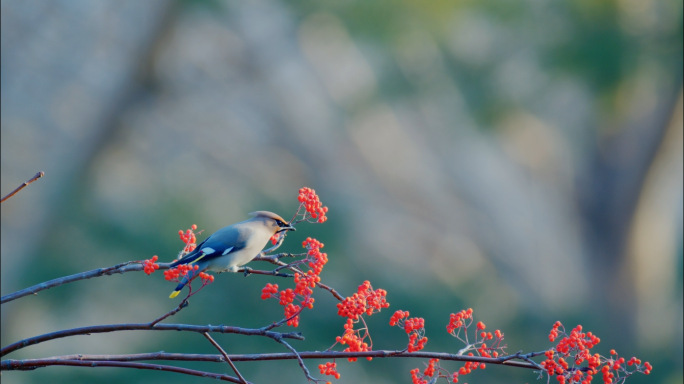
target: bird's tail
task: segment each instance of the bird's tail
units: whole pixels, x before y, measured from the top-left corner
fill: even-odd
[[[179,294],[184,286],[186,285],[188,281],[187,278],[183,278],[183,279],[178,285],[175,289],[170,295],[169,298],[174,298],[179,295]]]
[[[172,293],[170,294],[169,298],[174,298],[179,295],[184,286],[194,279],[195,277],[199,275],[200,271],[202,271],[202,269],[197,270],[191,269],[181,280],[180,282]]]

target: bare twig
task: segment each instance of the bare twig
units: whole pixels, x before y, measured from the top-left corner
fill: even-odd
[[[0,297],[0,305],[28,295],[35,294],[40,291],[81,280],[102,276],[143,270],[143,265],[138,261],[129,261],[127,262],[118,264],[114,266],[106,268],[101,268],[55,279],[38,284],[34,286]],[[169,269],[169,263],[159,263],[159,270]]]
[[[174,315],[184,308],[188,306],[189,305],[188,298],[187,296],[177,307],[160,317],[150,322],[150,326],[154,326],[158,323],[167,318]]]
[[[114,361],[94,361],[72,360],[47,360],[35,359],[33,360],[6,360],[2,362],[2,370],[31,370],[42,367],[59,365],[64,366],[95,367],[113,367],[143,369],[173,372],[202,377],[212,378],[235,383],[242,383],[239,379],[223,374],[219,374],[172,366],[141,363]]]
[[[352,357],[361,358],[371,357],[376,358],[409,358],[428,359],[435,358],[446,361],[473,362],[508,366],[536,370],[540,368],[526,362],[512,360],[518,359],[515,355],[496,358],[491,358],[424,351],[408,353],[404,351],[386,350],[377,350],[375,351],[360,352],[316,351],[298,352],[300,359],[344,359]],[[84,354],[57,356],[37,360],[45,362],[55,360],[111,361],[147,361],[151,360],[166,361],[194,361],[224,363],[225,359],[221,354],[189,354],[158,352],[150,353],[115,355],[88,355]],[[234,362],[266,361],[279,360],[289,360],[298,359],[294,353],[265,353],[263,354],[229,354],[228,357]],[[0,362],[0,370],[17,370],[23,363],[35,361],[31,359],[23,360],[10,360]],[[540,355],[545,352],[534,352],[523,356]]]
[[[259,270],[247,269],[243,267],[244,268],[238,269],[238,273],[243,272],[246,276],[252,274],[265,275],[281,277],[292,278],[295,276],[292,274],[283,273],[279,273],[276,271],[269,271]]]
[[[0,357],[28,346],[55,339],[79,335],[86,335],[94,333],[104,333],[120,331],[143,330],[168,331],[184,331],[204,333],[209,332],[228,333],[255,336],[262,336],[274,339],[290,338],[291,339],[304,340],[303,336],[298,332],[283,333],[230,326],[213,326],[209,325],[205,326],[182,324],[161,324],[141,323],[131,323],[127,324],[99,325],[63,330],[32,337],[16,342],[4,347],[0,351]]]
[[[274,339],[278,342],[282,344],[292,352],[292,353],[298,361],[298,362],[304,373],[308,381],[312,381],[315,383],[322,381],[311,376],[310,372],[306,366],[302,358],[298,352],[288,343],[285,341],[281,339]]]
[[[4,202],[11,197],[27,186],[45,175],[43,171],[39,172],[29,180],[20,185],[20,186],[10,193],[1,199],[0,203]]]
[[[225,360],[231,367],[235,373],[239,378],[243,384],[247,384],[247,381],[245,379],[238,370],[236,366],[233,363],[228,355],[223,349],[209,334],[205,332],[203,334],[219,351],[223,356]]]

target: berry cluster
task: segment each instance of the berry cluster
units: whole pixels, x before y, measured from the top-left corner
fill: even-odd
[[[197,225],[193,224],[190,229],[188,229],[184,232],[183,230],[179,230],[178,233],[181,241],[184,241],[185,245],[178,258],[180,258],[188,253],[192,252],[197,246],[196,241],[196,235],[194,231],[197,229]]]
[[[367,328],[364,328],[356,330],[354,328],[354,321],[349,318],[344,326],[345,330],[343,336],[336,336],[336,343],[349,346],[342,352],[363,352],[372,350],[372,344],[370,347],[364,340],[368,335]],[[353,357],[347,360],[354,363],[358,359]],[[367,360],[372,360],[372,357],[367,357]],[[361,331],[366,331],[362,336]]]
[[[186,276],[190,271],[196,270],[200,269],[198,265],[193,266],[182,264],[174,268],[169,269],[164,272],[164,276],[166,280],[175,282],[179,282],[181,278]]]
[[[316,283],[320,282],[320,277],[310,270],[305,276],[295,272],[294,282],[295,280],[296,286],[294,292],[297,294],[307,297],[311,295],[313,292],[312,288],[316,287]],[[313,298],[311,298],[311,303],[313,303]]]
[[[303,247],[307,249],[307,255],[306,259],[308,262],[308,266],[313,270],[316,275],[320,275],[323,268],[328,261],[327,254],[320,252],[320,249],[324,247],[324,244],[317,240],[309,237],[302,243]]]
[[[472,323],[472,315],[473,311],[471,307],[467,310],[462,310],[454,315],[454,313],[450,314],[450,320],[447,326],[447,332],[455,336],[454,332],[457,328],[460,332],[460,328],[463,327],[467,328],[465,325],[465,320],[470,318]]]
[[[430,359],[425,369],[421,375],[420,369],[416,368],[410,371],[412,379],[412,384],[423,384],[434,383],[439,378],[446,378],[448,382],[450,376],[448,372],[439,366],[439,359],[434,358]],[[432,379],[429,382],[428,379]]]
[[[328,208],[323,206],[315,192],[315,190],[305,187],[299,190],[298,200],[300,203],[300,208],[305,208],[305,212],[303,215],[303,220],[311,221],[309,220],[313,218],[316,222],[321,223],[327,221],[326,213],[328,212]],[[298,208],[297,214],[299,214],[299,210]]]
[[[149,275],[159,268],[159,265],[155,262],[158,260],[158,256],[154,255],[151,259],[145,260],[143,262],[143,269],[146,274]]]
[[[338,310],[338,315],[347,318],[344,328],[345,330],[342,336],[336,337],[336,342],[329,349],[333,348],[338,343],[349,346],[342,352],[363,352],[372,350],[372,341],[366,324],[363,315],[371,315],[375,313],[380,312],[382,308],[387,308],[389,305],[386,300],[386,291],[382,289],[373,290],[371,283],[365,280],[358,288],[357,293],[347,298],[341,303],[337,304]],[[323,245],[314,241],[308,243],[311,249],[317,249]],[[358,329],[354,329],[355,325],[361,322],[363,323],[363,327]],[[355,362],[358,358],[347,358],[351,362]],[[364,339],[369,338],[370,346]],[[372,357],[365,358],[370,361]],[[324,259],[327,261],[324,254],[322,254]]]
[[[495,358],[499,356],[498,350],[504,352],[505,346],[501,345],[504,335],[500,330],[496,330],[493,334],[490,332],[485,332],[486,326],[482,321],[475,323],[476,330],[473,343],[469,341],[468,328],[474,324],[473,309],[469,309],[450,314],[449,322],[446,327],[448,333],[465,343],[466,347],[460,350],[458,354],[463,354],[470,350],[474,350],[478,356],[490,358]],[[486,364],[477,362],[466,362],[464,366],[452,374],[444,376],[452,382],[457,383],[460,376],[466,375],[477,369],[485,369]],[[491,345],[487,345],[486,340],[493,340]],[[474,356],[474,353],[470,352],[466,356]]]
[[[609,352],[613,357],[606,358],[597,353],[591,354],[590,350],[600,342],[599,338],[590,332],[582,332],[582,326],[579,325],[572,329],[569,336],[561,323],[557,321],[552,327],[549,337],[550,342],[560,339],[555,347],[545,352],[546,359],[540,363],[549,377],[555,375],[558,382],[562,384],[578,383],[583,384],[590,384],[594,376],[601,372],[602,378],[604,384],[623,382],[629,376],[637,372],[649,374],[653,367],[647,362],[642,365],[640,360],[634,357],[627,362],[627,366],[636,368],[630,371],[624,365],[625,359],[618,356],[614,349]],[[585,368],[578,366],[586,361],[588,366]]]
[[[295,290],[288,289],[278,294],[276,285],[267,284],[262,290],[262,299],[273,297],[279,299],[280,304],[285,306],[285,314],[288,325],[299,326],[299,313],[305,308],[313,309],[314,300],[312,296],[314,287],[320,282],[320,275],[324,266],[328,261],[327,254],[320,252],[323,244],[316,239],[308,238],[301,244],[308,252],[292,256],[304,256],[306,258],[292,262],[287,266],[294,267],[303,267],[304,269],[308,266],[310,270],[303,274],[298,272],[295,273]],[[298,200],[301,204],[289,224],[294,225],[302,221],[324,223],[327,219],[326,214],[328,208],[322,206],[319,198],[311,188],[302,188],[299,192]],[[271,243],[275,246],[272,250],[278,247],[283,241],[286,232],[281,232],[273,235],[270,239]],[[292,304],[296,299],[300,301],[299,305]]]
[[[413,352],[422,350],[429,339],[423,335],[425,335],[424,320],[423,318],[409,318],[409,312],[407,311],[397,310],[392,316],[389,323],[391,327],[396,325],[404,330],[409,336],[409,342],[407,348],[408,352]]]
[[[271,244],[275,246],[280,240],[281,238],[285,238],[284,237],[285,232],[277,232],[279,233],[275,233],[270,239]]]
[[[299,314],[304,307],[313,308],[313,300],[310,296],[313,291],[309,290],[310,293],[306,295],[302,295],[296,291],[297,289],[301,290],[301,284],[298,284],[298,288],[295,290],[288,288],[278,293],[278,285],[268,283],[262,290],[261,298],[265,300],[272,297],[279,300],[279,304],[285,307],[284,311],[288,326],[298,327],[299,323]],[[305,296],[301,298],[301,306],[293,304],[298,295]]]
[[[354,320],[358,320],[359,316],[364,314],[371,315],[376,312],[380,312],[382,308],[390,307],[385,298],[387,293],[384,289],[373,290],[369,281],[364,281],[364,283],[358,287],[357,293],[347,298],[341,303],[337,303],[338,315]]]
[[[214,276],[203,272],[200,272],[199,276],[203,283],[203,285],[205,285],[214,281]]]
[[[333,362],[328,362],[325,364],[320,364],[318,367],[320,371],[321,374],[333,376],[337,379],[341,378],[340,377],[340,374],[336,371],[337,364]]]

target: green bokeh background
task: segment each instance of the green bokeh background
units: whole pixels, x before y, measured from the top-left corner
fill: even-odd
[[[376,349],[402,349],[407,337],[387,322],[394,310],[403,309],[426,320],[429,351],[455,352],[463,346],[444,331],[450,313],[472,307],[478,320],[505,333],[510,352],[549,349],[548,332],[556,319],[571,327],[580,323],[603,339],[595,351],[605,354],[613,347],[627,358],[636,355],[657,367],[650,376],[634,375],[628,383],[682,383],[682,3],[674,0],[541,2],[471,1],[256,1],[1,1],[2,194],[7,193],[40,169],[47,175],[2,205],[2,295],[64,275],[157,255],[169,262],[181,248],[176,232],[196,223],[206,234],[246,218],[249,211],[270,210],[287,217],[297,209],[297,189],[312,186],[330,209],[325,225],[301,224],[280,249],[297,253],[308,235],[324,242],[329,259],[321,278],[346,296],[365,280],[388,291],[389,310],[367,318]],[[159,274],[129,273],[68,284],[2,305],[2,345],[54,330],[97,324],[149,321],[174,307],[167,297],[173,286]],[[294,284],[270,277],[222,274],[169,322],[260,327],[282,317],[282,306],[258,298],[265,283]],[[20,359],[79,353],[106,354],[157,352],[216,353],[201,335],[186,333],[122,332],[55,340],[17,351],[6,358]],[[48,367],[29,372],[2,372],[2,383],[204,382],[208,380],[170,373],[104,368]],[[315,309],[303,313],[298,330],[307,340],[291,344],[300,351],[326,350],[343,331],[344,320],[336,315],[336,300],[325,291],[317,291]],[[410,359],[376,359],[371,362],[339,363],[340,383],[409,383],[409,371],[424,362]],[[237,363],[244,376],[254,383],[306,381],[295,361]],[[467,377],[467,383],[532,383],[537,377],[527,370],[490,366]],[[270,339],[232,335],[214,336],[228,353],[286,352]],[[230,374],[227,365],[180,362],[175,365]],[[442,366],[454,372],[461,364],[446,361]],[[318,361],[307,362],[316,374]]]

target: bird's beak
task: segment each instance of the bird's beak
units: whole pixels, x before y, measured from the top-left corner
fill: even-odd
[[[288,224],[288,226],[283,227],[282,226],[278,232],[287,231],[296,231],[296,228]]]

